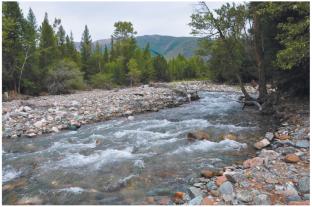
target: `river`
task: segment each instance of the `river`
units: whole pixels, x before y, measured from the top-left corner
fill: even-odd
[[[177,191],[187,192],[190,178],[198,176],[201,169],[210,168],[221,168],[227,165],[241,162],[255,153],[252,146],[268,129],[274,127],[274,121],[269,117],[261,116],[255,110],[241,111],[241,105],[234,100],[241,94],[226,92],[200,92],[200,100],[174,108],[165,109],[155,112],[135,115],[133,119],[119,118],[95,124],[83,126],[78,131],[65,131],[33,138],[24,138],[3,140],[2,158],[3,170],[2,179],[4,185],[11,185],[24,178],[23,185],[3,191],[3,204],[9,204],[24,197],[40,197],[44,204],[143,204],[146,197],[151,196],[157,197],[170,196]],[[186,137],[186,133],[198,130],[205,130],[212,136],[211,140],[189,142]],[[220,138],[230,132],[237,134],[239,138],[235,141]]]

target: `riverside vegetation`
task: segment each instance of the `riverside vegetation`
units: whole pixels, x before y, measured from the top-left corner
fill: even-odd
[[[76,49],[72,34],[67,36],[59,18],[51,26],[47,13],[39,29],[31,8],[25,19],[17,2],[3,2],[3,90],[10,93],[4,93],[3,112],[3,139],[7,137],[3,154],[6,162],[3,189],[6,204],[35,204],[56,203],[81,204],[81,197],[88,204],[190,204],[194,205],[233,204],[269,205],[274,204],[308,205],[310,198],[310,178],[309,83],[309,32],[310,2],[269,2],[227,3],[212,12],[205,2],[200,2],[189,24],[194,35],[199,36],[198,49],[194,56],[186,58],[181,55],[168,60],[160,54],[152,55],[149,45],[142,49],[137,46],[135,39],[136,32],[131,22],[122,21],[116,22],[109,47],[97,44],[93,48],[89,28],[85,26],[79,50]],[[99,180],[98,185],[90,187],[88,182],[83,184],[88,190],[78,187],[81,183],[68,179],[65,186],[61,180],[53,180],[48,172],[42,177],[36,177],[46,166],[62,164],[58,172],[66,179],[66,167],[82,167],[91,167],[103,163],[96,158],[113,161],[108,150],[117,156],[134,158],[134,168],[140,168],[139,173],[129,175],[124,179],[117,176],[117,184],[95,174],[89,176]],[[126,133],[134,133],[132,137],[141,144],[132,148],[112,145],[105,135],[88,135],[86,139],[66,137],[64,146],[80,146],[73,149],[64,150],[64,154],[55,153],[56,145],[39,146],[29,142],[27,138],[64,129],[72,129],[79,137],[80,125],[114,118],[124,116],[127,122],[121,121],[127,130],[114,132],[122,127],[108,124],[114,133],[107,131],[106,125],[103,130],[115,139],[127,139]],[[136,120],[136,114],[181,105],[198,98],[197,91],[227,91],[226,95],[221,93],[202,95],[205,106],[200,102],[189,104],[188,112],[178,111],[157,112],[161,120]],[[176,173],[158,172],[157,166],[150,164],[159,161],[153,156],[152,161],[141,156],[145,151],[145,144],[164,160],[171,160],[170,167],[175,166]],[[31,169],[21,165],[22,156],[10,164],[13,155],[24,153],[31,156],[43,149],[56,158],[50,162],[44,155],[36,160]],[[45,190],[54,196],[32,196],[32,192],[26,196],[18,191],[31,184],[49,186]],[[167,152],[165,145],[153,146],[168,136],[173,140],[175,153]],[[154,185],[162,181],[162,177],[173,183],[174,188],[165,190]],[[129,172],[129,163],[114,162],[118,173]],[[193,160],[181,160],[171,155],[181,151],[189,154]],[[247,128],[253,133],[252,124],[261,128],[254,136],[239,130]],[[240,103],[259,107],[237,112]],[[204,79],[208,81],[161,83],[185,79]],[[82,159],[81,166],[66,163],[74,157]],[[149,123],[142,132],[141,125],[135,131],[126,127]],[[28,143],[23,149],[13,148],[18,141]],[[222,154],[226,150],[224,161],[210,146],[214,146]],[[173,164],[186,162],[187,172]],[[107,200],[107,194],[109,190],[122,193],[111,195],[112,200]],[[58,195],[52,192],[62,189],[71,194]],[[137,192],[140,186],[149,190],[146,194]],[[23,176],[35,178],[33,183],[23,180]],[[226,128],[225,134],[220,134],[220,125]],[[238,86],[228,86],[214,83],[230,83]],[[163,120],[162,113],[166,113],[170,120]],[[199,145],[208,147],[201,154]],[[254,120],[260,115],[265,123]],[[217,158],[209,158],[211,149]],[[155,177],[149,175],[155,168],[157,172]],[[50,96],[29,97],[23,95],[44,95]],[[21,94],[22,100],[12,100]],[[114,149],[105,149],[106,143]],[[36,139],[49,140],[49,136]],[[278,124],[268,127],[271,121]],[[180,116],[184,114],[189,120],[185,120]],[[252,86],[244,85],[252,80]],[[144,142],[139,133],[144,133]],[[255,82],[259,83],[255,93]],[[135,195],[129,198],[123,194]],[[224,101],[225,96],[231,98]],[[191,107],[195,104],[196,110]],[[184,123],[193,123],[188,126]]]

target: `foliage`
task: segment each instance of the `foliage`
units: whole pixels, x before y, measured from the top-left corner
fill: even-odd
[[[85,86],[83,80],[83,75],[80,71],[78,66],[73,62],[65,59],[58,62],[54,65],[49,68],[47,80],[48,88],[49,93],[54,94],[68,93],[72,90],[77,89],[75,90],[80,90],[84,88]]]
[[[91,86],[95,88],[106,89],[111,89],[117,85],[113,83],[112,75],[113,76],[111,73],[107,73],[101,72],[100,73],[94,74],[91,78]]]

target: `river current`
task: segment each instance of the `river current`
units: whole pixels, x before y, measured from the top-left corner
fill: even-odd
[[[201,169],[212,168],[220,168],[235,163],[240,163],[255,153],[252,146],[269,128],[273,128],[274,122],[271,118],[260,115],[256,110],[241,111],[242,105],[236,101],[240,93],[220,92],[199,92],[201,99],[179,107],[165,109],[155,112],[135,115],[133,120],[125,117],[90,125],[82,126],[78,131],[66,131],[54,134],[44,135],[34,138],[23,138],[8,140],[3,140],[2,155],[2,163],[3,167],[2,178],[3,186],[23,181],[23,185],[7,190],[3,190],[3,204],[8,204],[24,197],[32,197],[36,196],[43,200],[43,204],[143,204],[146,197],[151,196],[157,197],[170,196],[177,191],[187,192],[189,185],[189,180],[197,176]],[[189,142],[186,133],[204,129],[211,135],[211,140]],[[237,140],[225,140],[221,137],[228,133],[233,133],[238,136]]]

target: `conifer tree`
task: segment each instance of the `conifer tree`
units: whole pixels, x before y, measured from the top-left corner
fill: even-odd
[[[80,52],[81,54],[81,69],[84,74],[85,79],[87,80],[89,79],[91,74],[92,74],[91,69],[92,71],[91,64],[92,45],[92,42],[88,27],[85,24],[85,28],[82,36]]]

